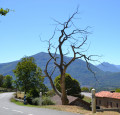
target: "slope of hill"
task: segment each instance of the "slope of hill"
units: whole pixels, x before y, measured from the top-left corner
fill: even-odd
[[[119,70],[120,70],[120,65],[115,65]]]
[[[120,65],[116,65],[110,64],[106,62],[102,62],[104,63],[97,65],[98,68],[106,72],[106,71],[113,72],[120,72]]]
[[[13,76],[14,75],[12,71],[14,69],[15,69],[16,66],[19,61],[13,61],[15,62],[5,63],[0,64],[0,74],[7,75],[12,75]]]
[[[112,87],[110,86],[120,87],[120,77],[119,79],[120,73],[114,74],[116,73],[105,72],[101,70],[95,66],[91,64],[91,68],[96,74],[96,76],[95,76],[89,71],[88,70],[86,66],[86,63],[83,61],[79,59],[75,61],[68,67],[67,72],[67,73],[71,74],[71,76],[78,80],[80,82],[81,86],[100,87]],[[12,71],[20,60],[18,61],[16,61],[8,63],[0,64],[0,74],[6,75],[8,74],[14,76],[13,72]],[[49,60],[49,54],[42,52],[32,56],[33,58],[34,56],[37,65],[44,71],[44,70],[47,60]],[[60,74],[59,73],[58,69],[57,68],[53,76],[53,79]],[[46,76],[45,81],[45,83],[50,87],[49,79]],[[49,68],[49,72],[54,65],[53,64],[53,63],[50,63]],[[68,57],[64,57],[65,61],[68,61],[72,58]],[[95,77],[96,77],[98,81],[96,81]],[[115,78],[115,83],[114,81]]]

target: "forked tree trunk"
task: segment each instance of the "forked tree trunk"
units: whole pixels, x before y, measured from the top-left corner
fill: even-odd
[[[88,70],[89,70],[93,73],[94,73],[90,68],[90,66],[88,62],[91,61],[95,61],[90,58],[95,55],[92,55],[88,56],[84,54],[86,53],[81,53],[86,51],[82,50],[84,51],[79,50],[81,51],[77,51],[83,47],[85,43],[86,44],[87,39],[87,35],[84,39],[84,35],[86,35],[88,34],[87,30],[88,26],[86,29],[82,30],[81,30],[75,27],[75,26],[73,22],[72,21],[72,20],[77,13],[78,15],[78,8],[77,11],[73,13],[71,17],[65,22],[63,24],[57,21],[59,25],[63,26],[63,28],[59,30],[60,29],[58,29],[60,32],[60,36],[58,38],[58,44],[55,48],[51,41],[54,37],[56,33],[57,29],[57,27],[55,30],[53,36],[49,39],[48,44],[49,42],[48,50],[50,57],[51,57],[49,61],[47,62],[46,67],[46,76],[48,76],[51,82],[51,84],[53,88],[55,91],[56,93],[57,91],[55,87],[54,88],[54,83],[51,77],[52,77],[52,76],[54,72],[56,67],[58,67],[60,71],[61,75],[60,80],[61,90],[61,94],[57,93],[61,98],[62,104],[63,105],[67,105],[69,102],[67,96],[67,94],[65,86],[65,75],[68,65],[69,67],[71,63],[77,59],[79,59],[84,58],[87,64],[87,66]],[[64,57],[66,55],[70,52],[69,51],[68,49],[68,53],[64,54],[64,49],[61,48],[65,45],[66,42],[70,42],[70,48],[72,48],[73,57],[71,58],[69,62],[65,62]],[[53,60],[53,61],[55,65],[55,66],[50,76],[48,72],[47,73],[48,65],[51,60]],[[50,51],[52,47],[56,49],[55,50],[54,56]],[[61,57],[59,57],[56,55],[58,51],[59,49],[60,56]],[[57,62],[58,57],[60,60],[60,63]],[[69,29],[71,30],[68,33],[68,30],[66,33],[66,29],[67,30]],[[72,25],[73,27],[70,29],[70,28]],[[82,39],[83,41],[80,40]],[[74,26],[75,28],[74,30]]]

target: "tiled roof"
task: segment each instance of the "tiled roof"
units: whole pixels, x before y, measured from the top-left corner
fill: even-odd
[[[109,98],[120,99],[120,93],[112,92],[114,93],[112,93],[108,91],[102,91],[95,94],[96,97],[105,97]]]

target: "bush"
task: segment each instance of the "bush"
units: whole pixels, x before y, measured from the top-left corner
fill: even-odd
[[[70,76],[70,74],[66,73],[65,76],[65,85],[67,93],[67,95],[69,95],[80,94],[81,92],[81,90],[79,82],[75,79]],[[55,85],[56,86],[57,90],[61,92],[60,78],[60,75],[56,77],[54,81]]]
[[[91,91],[93,88],[94,87],[90,87],[89,90],[90,93]]]
[[[39,105],[40,103],[40,98],[33,98],[32,100],[32,104],[35,105]]]
[[[55,95],[55,91],[53,89],[51,90],[50,90],[46,93],[48,97],[49,96],[51,97]]]
[[[28,103],[31,104],[32,104],[32,99],[39,97],[39,90],[35,88],[36,89],[32,89],[28,92],[27,93],[26,98]]]
[[[32,89],[28,92],[29,93],[27,94],[33,98],[39,97],[39,90],[36,88]]]
[[[85,87],[83,87],[81,88],[82,92],[89,92],[89,88]]]
[[[120,92],[120,88],[118,88],[114,91],[116,92]]]
[[[26,97],[27,103],[32,104],[32,97],[28,96]]]
[[[55,103],[49,98],[51,97],[44,96],[42,99],[42,105],[55,105]]]

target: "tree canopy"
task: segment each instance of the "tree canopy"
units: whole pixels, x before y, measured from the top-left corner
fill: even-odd
[[[3,85],[3,82],[4,76],[2,75],[0,75],[0,87],[4,86]]]
[[[89,92],[90,91],[88,87],[83,87],[81,88],[82,92]]]
[[[67,95],[71,95],[80,94],[81,92],[80,85],[78,81],[70,76],[70,74],[66,73],[65,74],[65,84]],[[55,85],[57,89],[57,90],[61,92],[60,78],[60,75],[56,77],[54,81]]]
[[[4,16],[9,12],[9,9],[5,9],[1,8],[0,10],[0,14]]]
[[[3,84],[3,87],[6,88],[12,88],[13,78],[13,77],[9,75],[5,75],[7,76],[4,76],[3,82],[4,80]]]
[[[114,91],[116,92],[120,92],[120,88],[118,88]]]
[[[14,73],[16,77],[16,82],[15,80],[17,88],[22,88],[20,89],[25,91],[25,93],[32,91],[31,92],[34,90],[36,90],[36,87],[38,90],[38,88],[42,90],[45,90],[46,86],[43,84],[44,78],[43,76],[42,78],[42,70],[38,67],[37,66],[33,57],[23,57],[25,58],[21,58],[23,59],[19,62],[18,63],[15,69],[16,70],[13,70]]]

